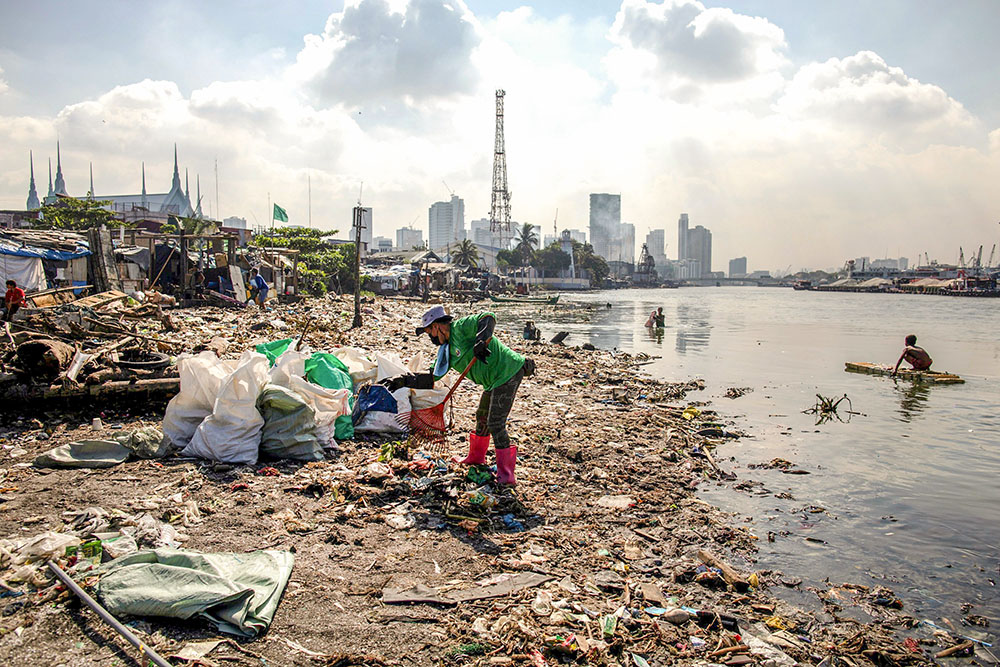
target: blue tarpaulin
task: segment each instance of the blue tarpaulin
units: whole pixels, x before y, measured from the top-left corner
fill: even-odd
[[[92,254],[87,243],[83,241],[77,242],[77,248],[73,251],[64,251],[22,244],[6,238],[0,238],[0,255],[8,255],[24,257],[37,257],[43,259],[65,261],[88,256]]]

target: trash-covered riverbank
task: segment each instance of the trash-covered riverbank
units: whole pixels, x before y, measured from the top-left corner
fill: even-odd
[[[43,563],[52,554],[100,596],[116,560],[140,549],[177,549],[209,554],[262,552],[291,566],[264,591],[232,574],[225,583],[268,614],[244,614],[235,634],[231,620],[219,623],[218,604],[192,612],[187,620],[162,618],[162,602],[177,591],[144,587],[148,612],[123,616],[132,631],[163,656],[203,654],[200,664],[555,664],[561,662],[634,665],[681,664],[919,664],[964,642],[958,631],[927,629],[906,639],[893,633],[917,626],[888,590],[836,584],[823,594],[822,610],[800,611],[769,595],[768,588],[794,584],[793,573],[754,571],[753,558],[757,537],[692,495],[699,481],[725,477],[719,448],[740,425],[723,423],[699,398],[700,383],[661,383],[641,373],[646,357],[524,341],[514,334],[537,307],[496,306],[504,341],[536,360],[537,373],[522,383],[511,417],[510,431],[519,448],[518,487],[513,494],[495,489],[489,469],[464,469],[447,461],[464,448],[480,393],[468,382],[455,393],[455,425],[444,447],[410,442],[401,435],[355,434],[311,462],[260,459],[251,466],[150,452],[134,434],[163,426],[163,401],[119,399],[76,409],[63,403],[32,406],[32,417],[9,411],[2,433],[0,533],[4,538],[0,574],[9,585],[0,601],[0,656],[6,664],[139,664],[138,653],[51,578]],[[169,309],[170,318],[140,319],[139,337],[164,339],[178,351],[213,350],[234,361],[260,344],[300,336],[311,350],[334,353],[339,346],[431,359],[432,345],[412,331],[424,303],[382,299],[365,305],[365,327],[351,331],[348,301],[330,298],[277,307],[273,310]],[[56,447],[86,441],[116,441],[130,453],[110,467],[63,469],[32,465],[35,458]],[[489,309],[455,303],[456,314]],[[859,623],[855,610],[862,610],[872,621]],[[96,572],[86,559],[107,561]],[[172,366],[157,376],[177,377]]]

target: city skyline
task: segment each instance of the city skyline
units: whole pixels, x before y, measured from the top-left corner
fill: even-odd
[[[60,140],[62,169],[70,194],[85,192],[92,162],[99,192],[136,192],[137,165],[144,161],[151,174],[170,173],[172,145],[181,145],[195,191],[198,173],[212,216],[266,224],[268,194],[305,225],[311,181],[313,226],[349,232],[351,210],[363,191],[363,204],[378,209],[374,233],[389,237],[442,196],[442,179],[465,199],[468,219],[485,217],[489,209],[494,88],[506,88],[506,143],[513,218],[549,229],[557,208],[560,228],[586,229],[589,192],[619,192],[626,200],[621,220],[635,226],[636,243],[686,211],[715,232],[716,257],[752,256],[756,266],[833,266],[881,247],[887,254],[956,260],[959,248],[994,243],[1000,214],[993,191],[1000,172],[1000,95],[988,74],[999,48],[989,38],[1000,25],[1000,9],[994,3],[970,1],[957,6],[889,0],[877,6],[853,0],[827,7],[743,0],[727,2],[553,2],[506,11],[501,2],[460,0],[306,2],[293,14],[271,7],[172,0],[153,6],[109,2],[87,7],[45,1],[4,6],[0,23],[0,129],[7,140],[0,161],[0,209],[24,209],[33,166],[38,189],[45,191],[47,160]],[[110,22],[156,37],[108,50],[90,36]],[[169,40],[181,15],[193,16],[198,42],[183,58],[172,56]],[[371,30],[396,47],[378,51],[356,36]],[[217,159],[220,207],[214,197]]]

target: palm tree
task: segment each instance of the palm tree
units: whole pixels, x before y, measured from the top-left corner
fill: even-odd
[[[477,246],[470,239],[463,239],[452,253],[452,263],[459,266],[472,267],[477,267],[480,259]]]
[[[529,223],[525,223],[516,231],[517,239],[516,250],[520,253],[523,258],[529,258],[532,252],[539,242],[539,239],[534,226]]]

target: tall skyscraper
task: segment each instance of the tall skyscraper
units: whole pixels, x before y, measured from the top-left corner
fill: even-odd
[[[728,278],[737,278],[744,277],[747,273],[747,257],[738,257],[740,258],[735,258],[729,261],[729,271]]]
[[[464,211],[464,201],[453,194],[449,202],[436,202],[429,209],[429,248],[436,251],[447,247],[456,245],[465,238]]]
[[[590,238],[595,254],[609,260],[616,259],[618,257],[610,257],[611,249],[610,245],[612,240],[619,239],[621,222],[621,196],[603,193],[595,193],[590,195],[590,215],[589,228]]]
[[[697,260],[700,266],[699,277],[704,276],[712,271],[712,263],[711,259],[712,251],[712,236],[710,231],[702,226],[698,225],[692,229],[686,231],[687,241],[687,250],[685,259]],[[684,222],[686,223],[686,216],[682,216],[685,218]]]
[[[678,221],[678,232],[677,259],[680,260],[688,259],[688,224],[689,226],[688,214],[682,213]]]

